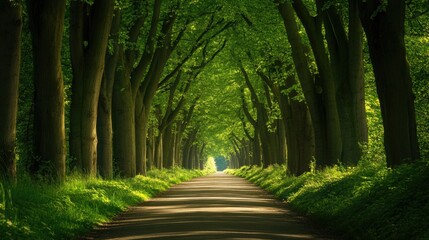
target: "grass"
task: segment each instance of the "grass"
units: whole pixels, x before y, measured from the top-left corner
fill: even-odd
[[[29,180],[20,180],[15,186],[6,186],[0,183],[0,239],[71,239],[86,233],[96,225],[107,221],[128,207],[144,201],[163,191],[167,190],[170,186],[208,173],[207,171],[187,170],[176,168],[169,170],[154,170],[149,172],[147,176],[140,176],[130,179],[114,180],[88,179],[78,176],[70,176],[64,185],[54,185],[33,183]]]
[[[264,169],[254,166],[247,166],[234,170],[227,170],[228,173],[246,178],[277,196],[280,199],[286,201],[294,209],[321,223],[332,231],[336,232],[348,239],[429,239],[429,162],[423,160],[416,163],[404,165],[394,169],[389,169],[382,165],[365,162],[356,167],[348,168],[337,166],[297,177],[285,175],[286,170],[284,166],[275,166]]]

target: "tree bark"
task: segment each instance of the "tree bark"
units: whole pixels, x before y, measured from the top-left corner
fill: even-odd
[[[197,129],[192,129],[189,134],[185,141],[183,148],[183,167],[187,169],[192,169],[192,165],[193,161],[192,157],[193,157],[192,149],[194,145],[194,142],[196,138],[198,131]]]
[[[16,121],[18,109],[18,92],[21,56],[21,49],[22,17],[22,7],[20,3],[13,3],[9,1],[1,1],[0,6],[0,36],[0,69],[0,101],[0,180],[4,180],[12,182],[16,181],[16,157],[15,153],[16,139]]]
[[[97,161],[99,170],[102,177],[106,179],[113,179],[113,137],[112,114],[112,100],[114,80],[119,53],[118,48],[119,47],[118,43],[120,19],[120,13],[117,9],[113,20],[110,34],[114,43],[113,54],[106,54],[105,69],[100,90],[100,94],[98,106],[97,125],[97,133],[99,141],[97,151],[98,160]]]
[[[173,156],[174,158],[174,166],[181,167],[183,166],[181,159],[182,149],[182,134],[181,134],[178,129],[174,134],[174,139],[175,137],[174,144],[175,144]]]
[[[318,10],[322,15],[325,28],[325,35],[328,45],[332,70],[335,81],[337,103],[340,120],[342,148],[341,162],[350,165],[356,165],[361,155],[360,143],[367,143],[367,130],[365,106],[364,95],[363,53],[363,31],[359,19],[357,5],[353,1],[349,1],[348,36],[346,32],[342,19],[335,6],[331,6],[325,10],[326,0],[318,0],[317,4]]]
[[[147,158],[146,163],[147,161],[147,167],[149,170],[153,169],[154,165],[153,163],[154,155],[154,149],[155,135],[154,131],[155,125],[154,127],[153,125],[148,128],[148,137],[146,141],[146,146],[147,152],[146,156]]]
[[[288,149],[288,171],[293,174],[298,176],[310,170],[310,163],[314,154],[314,133],[309,112],[307,106],[304,102],[300,102],[294,99],[297,95],[297,91],[291,91],[288,96],[290,104],[286,113],[286,126],[289,136],[287,137]],[[286,86],[289,88],[296,84],[296,80],[293,76],[289,76],[286,80]]]
[[[61,60],[61,53],[62,39],[66,1],[64,0],[51,1],[47,0],[41,0],[37,1],[29,1],[29,12],[33,45],[34,80],[35,94],[34,107],[35,111],[34,120],[34,144],[33,149],[34,159],[30,167],[30,171],[32,175],[40,174],[55,181],[63,182],[65,179],[65,162],[66,152],[64,112],[64,93]]]
[[[147,174],[147,159],[146,157],[148,149],[147,148],[147,127],[149,119],[144,115],[143,95],[138,91],[135,102],[136,106],[135,107],[135,125],[136,131],[135,135],[136,139],[136,174],[145,175]]]
[[[163,166],[166,168],[170,168],[174,166],[175,165],[174,156],[174,150],[175,148],[173,130],[171,123],[164,131],[163,138],[163,159],[164,161]]]
[[[154,146],[155,150],[154,160],[155,166],[157,169],[162,169],[163,167],[163,157],[162,153],[163,145],[163,138],[162,140],[163,134],[161,133],[155,138],[155,142]]]
[[[261,146],[259,134],[255,129],[255,132],[253,142],[253,157],[251,166],[252,165],[256,165],[260,166],[262,162],[261,161]]]
[[[408,162],[412,162],[419,158],[419,150],[416,129],[416,123],[414,103],[414,96],[412,90],[412,83],[408,63],[406,57],[406,51],[404,38],[405,1],[400,1],[388,0],[386,10],[384,11],[378,11],[380,5],[385,2],[377,0],[366,2],[358,1],[360,13],[360,18],[366,34],[372,64],[374,72],[378,96],[382,114],[384,130],[384,143],[388,166],[393,167]]]
[[[96,0],[92,5],[79,1],[73,1],[71,7],[71,52],[73,71],[73,78],[71,114],[76,116],[71,116],[70,132],[70,155],[76,159],[78,169],[90,177],[95,177],[97,173],[97,130],[96,132],[98,102],[100,94],[100,90],[105,63],[105,58],[109,34],[113,17],[114,4],[114,0]]]
[[[279,11],[283,19],[287,34],[288,40],[291,46],[292,56],[297,74],[308,106],[311,117],[314,132],[315,144],[315,157],[319,168],[335,163],[334,159],[339,159],[341,150],[334,139],[338,138],[340,132],[330,132],[327,126],[329,119],[326,118],[326,112],[322,95],[325,89],[320,92],[321,86],[319,86],[320,82],[320,78],[317,76],[313,77],[310,71],[309,66],[302,41],[299,33],[295,15],[291,4],[287,2],[282,3],[278,2]],[[307,32],[316,31],[313,18],[307,20],[307,22],[312,22],[312,24],[308,23],[307,26],[314,30],[308,29]],[[328,134],[334,135],[328,138]],[[333,146],[329,147],[330,144],[334,144]],[[315,43],[315,38],[312,38]],[[322,62],[319,58],[319,62]]]
[[[289,89],[288,94],[284,95],[281,88],[275,82],[262,72],[258,71],[257,73],[272,90],[277,99],[280,108],[283,121],[279,121],[280,127],[284,125],[285,137],[282,139],[285,139],[287,143],[287,153],[287,171],[294,175],[300,175],[309,170],[309,166],[311,159],[314,154],[314,137],[311,122],[306,103],[295,100],[296,96],[298,95],[297,91],[291,89],[297,84],[294,74],[287,77],[286,76],[284,89]],[[282,64],[279,60],[276,64],[278,67],[282,67]],[[279,135],[280,138],[283,135]]]
[[[141,139],[137,140],[136,137],[146,136],[147,130],[147,124],[153,97],[157,89],[159,80],[168,58],[167,52],[170,46],[171,31],[176,15],[170,14],[168,19],[164,21],[162,30],[158,39],[160,45],[154,50],[160,11],[161,1],[155,0],[154,7],[149,34],[146,44],[144,53],[139,60],[135,63],[135,51],[132,49],[126,49],[122,45],[121,67],[122,71],[119,78],[115,80],[114,98],[115,116],[118,120],[114,127],[115,137],[114,135],[115,156],[123,176],[128,177],[133,177],[136,173],[145,174],[146,156],[146,139]],[[144,16],[141,20],[135,23],[128,34],[132,43],[136,43],[145,18]],[[137,104],[137,100],[142,101]],[[136,121],[142,121],[137,124]],[[139,133],[135,134],[138,129]],[[135,113],[139,113],[138,117]]]
[[[130,74],[125,66],[123,51],[120,49],[119,64],[114,84],[113,97],[113,124],[114,136],[113,141],[115,158],[118,164],[119,175],[123,177],[133,177],[136,173],[136,141],[135,133],[136,135],[135,120],[135,109],[131,85],[129,78]]]
[[[341,161],[342,146],[341,129],[336,96],[336,91],[335,80],[332,69],[331,69],[329,57],[326,50],[321,25],[321,16],[314,18],[311,16],[302,1],[303,0],[297,0],[293,2],[293,6],[306,31],[313,53],[319,73],[319,79],[323,105],[319,105],[319,113],[323,113],[321,118],[323,119],[324,124],[322,127],[322,131],[324,131],[324,140],[326,143],[326,156],[320,160],[318,159],[320,167],[329,166]]]

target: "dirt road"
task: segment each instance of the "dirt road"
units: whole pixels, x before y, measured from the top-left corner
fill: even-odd
[[[217,173],[212,175],[195,179],[175,186],[157,197],[146,202],[139,206],[133,207],[116,218],[113,222],[103,225],[88,235],[85,239],[199,239],[203,240],[210,239],[326,239],[312,226],[297,215],[291,212],[280,202],[259,188],[241,178],[221,173]]]

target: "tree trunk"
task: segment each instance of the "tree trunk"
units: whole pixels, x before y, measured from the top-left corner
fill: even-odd
[[[135,110],[136,143],[136,174],[147,175],[147,157],[146,159],[147,151],[147,137],[146,137],[148,121],[149,121],[148,116],[144,114],[145,112],[143,101],[143,97],[141,93],[142,92],[138,92],[136,98],[135,103],[136,105]]]
[[[35,175],[39,173],[53,180],[61,182],[65,180],[65,162],[66,152],[64,112],[64,93],[61,60],[61,53],[62,39],[66,1],[62,0],[52,1],[40,0],[38,1],[29,1],[29,12],[33,45],[34,78],[35,96],[34,107],[35,111],[34,120],[34,144],[33,149],[34,159],[30,167],[31,174]]]
[[[132,91],[130,82],[128,69],[124,65],[123,56],[120,52],[120,60],[114,84],[113,97],[113,129],[114,135],[113,139],[114,151],[114,155],[118,165],[119,175],[123,177],[133,177],[136,173],[136,139],[135,135],[136,131],[135,124],[135,108],[132,96]]]
[[[356,165],[361,155],[360,143],[367,142],[367,130],[365,106],[364,95],[363,53],[363,41],[362,36],[363,32],[359,18],[356,3],[350,1],[349,8],[348,37],[341,18],[336,7],[332,6],[324,10],[326,0],[320,0],[318,3],[318,8],[323,17],[325,29],[325,36],[328,44],[332,69],[336,88],[336,96],[341,129],[341,138],[343,143],[341,161],[349,165]]]
[[[262,164],[261,159],[261,147],[259,133],[255,130],[253,141],[253,155],[252,164],[250,165],[255,165],[259,166]]]
[[[183,148],[183,167],[187,169],[192,169],[192,148],[194,144],[195,139],[198,132],[197,130],[193,129],[189,134],[185,141]]]
[[[349,46],[348,51],[349,76],[352,92],[351,94],[354,108],[353,108],[352,113],[354,125],[354,130],[357,143],[368,143],[368,129],[365,100],[365,83],[363,65],[363,29],[361,24],[359,21],[359,16],[358,7],[354,0],[349,0]],[[360,146],[351,150],[358,154],[359,158],[354,158],[359,160],[362,154],[362,150]]]
[[[154,131],[154,126],[152,126],[148,128],[148,136],[146,144],[147,152],[146,156],[147,158],[147,167],[149,170],[153,169],[154,149],[155,136]]]
[[[414,104],[414,96],[412,90],[412,83],[408,63],[406,57],[406,52],[404,40],[404,32],[405,2],[389,0],[385,11],[376,12],[379,7],[384,2],[378,1],[359,2],[360,16],[367,38],[371,60],[373,66],[378,96],[382,114],[384,130],[384,142],[388,166],[393,167],[407,162],[411,162],[419,158],[419,150],[416,131],[416,124]]]
[[[156,137],[155,146],[154,144],[155,150],[155,154],[154,159],[155,165],[157,169],[161,169],[163,168],[162,163],[163,156],[162,155],[162,149],[163,143],[162,134]]]
[[[175,145],[174,152],[175,166],[183,167],[183,163],[182,159],[183,159],[182,155],[183,145],[183,133],[179,127],[176,133],[175,134]]]
[[[326,155],[323,159],[325,161],[319,161],[319,167],[330,166],[341,160],[342,146],[341,129],[336,96],[336,88],[334,75],[330,65],[330,61],[326,49],[321,26],[318,19],[313,19],[303,5],[302,0],[297,0],[293,2],[294,8],[306,31],[319,73],[319,79],[323,104],[319,106],[319,113],[323,113],[322,117],[324,124],[322,127],[326,143]]]
[[[198,169],[203,170],[204,168],[204,160],[203,162],[205,147],[206,149],[206,144],[203,144],[200,148],[198,152],[197,151],[198,161]]]
[[[77,114],[71,118],[71,136],[70,155],[76,158],[77,166],[82,172],[91,177],[95,177],[97,173],[97,113],[100,90],[105,63],[105,58],[109,33],[110,33],[114,7],[114,0],[96,0],[92,5],[79,1],[73,1],[71,4],[71,52],[73,71],[73,85],[79,85],[73,87],[71,114]]]
[[[111,82],[113,86],[113,84],[114,77],[105,75],[102,84],[101,89],[98,109],[97,124],[97,133],[99,141],[97,151],[98,149],[98,167],[100,171],[101,176],[105,179],[113,179],[113,139],[112,116],[112,92],[113,88],[110,84]]]
[[[166,168],[170,168],[174,166],[174,155],[173,157],[174,149],[174,139],[172,125],[168,125],[164,131],[163,138],[163,162],[164,162],[163,166]]]
[[[310,170],[310,162],[314,153],[314,139],[313,130],[310,117],[307,106],[304,102],[300,102],[293,99],[296,95],[296,91],[289,94],[290,104],[287,109],[286,125],[287,127],[288,161],[288,172],[294,175],[298,176]],[[287,79],[287,84],[290,86],[294,84],[293,77]]]
[[[328,153],[328,145],[333,141],[328,141],[327,133],[328,133],[326,125],[328,121],[325,116],[325,109],[320,91],[315,91],[320,89],[320,81],[317,75],[314,80],[309,68],[309,66],[303,44],[298,29],[294,12],[290,3],[287,2],[283,3],[279,3],[279,11],[283,19],[287,34],[288,40],[291,46],[292,52],[292,56],[297,74],[308,106],[311,117],[313,127],[315,142],[315,156],[318,166],[321,167],[334,163]]]
[[[16,180],[16,162],[15,158],[16,134],[16,120],[18,109],[18,92],[20,68],[21,56],[21,50],[22,14],[22,8],[21,4],[15,4],[9,1],[1,1],[0,6],[0,36],[0,68],[0,100],[0,181],[5,180],[13,182]]]
[[[114,42],[113,50],[113,54],[107,54],[106,56],[105,69],[102,81],[98,106],[97,125],[97,133],[99,141],[97,151],[98,160],[97,161],[101,176],[106,179],[113,179],[113,138],[112,115],[112,100],[114,80],[119,53],[118,48],[119,47],[118,43],[120,20],[120,13],[117,9],[113,20],[110,34]]]
[[[188,169],[189,169],[189,158],[190,148],[188,139],[186,139],[184,144],[183,146],[182,163],[183,168]]]

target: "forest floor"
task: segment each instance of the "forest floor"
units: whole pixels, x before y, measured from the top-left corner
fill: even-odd
[[[132,207],[118,216],[112,222],[99,226],[82,239],[226,239],[333,239],[328,234],[323,232],[321,228],[312,224],[305,218],[289,210],[286,205],[256,186],[241,178],[223,173],[218,173],[207,176],[200,177],[173,187],[156,197],[137,206]]]

